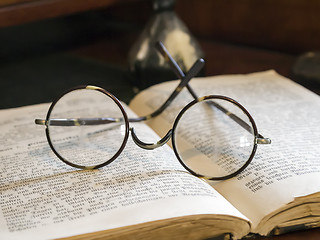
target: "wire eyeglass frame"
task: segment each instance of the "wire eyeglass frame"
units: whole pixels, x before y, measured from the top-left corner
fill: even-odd
[[[157,42],[155,47],[169,63],[177,77],[181,79],[178,85],[169,97],[160,107],[150,114],[141,117],[133,118],[128,118],[127,114],[119,100],[113,95],[104,89],[96,86],[80,86],[70,89],[64,93],[51,104],[45,119],[36,119],[35,123],[39,125],[45,125],[46,136],[50,147],[57,157],[65,163],[71,166],[82,169],[95,169],[103,167],[114,161],[122,152],[126,145],[130,133],[135,144],[144,149],[151,150],[162,146],[171,139],[174,152],[181,165],[193,175],[211,180],[225,180],[234,177],[244,170],[251,162],[256,152],[257,144],[270,144],[271,140],[259,134],[255,123],[249,112],[238,102],[228,97],[219,95],[210,95],[199,98],[189,84],[190,80],[197,75],[204,66],[205,63],[203,59],[198,59],[185,75],[178,65],[161,42]],[[247,131],[253,134],[254,138],[254,142],[251,154],[241,168],[236,171],[221,177],[206,176],[196,172],[186,165],[180,156],[175,144],[175,131],[179,121],[185,112],[197,103],[208,100],[210,106],[218,109],[229,117]],[[100,164],[92,166],[85,166],[76,164],[69,161],[59,154],[52,142],[50,137],[49,126],[71,126],[94,125],[113,123],[122,122],[125,126],[124,138],[117,152],[108,160]],[[66,119],[50,119],[52,110],[60,99],[65,95],[73,91],[81,89],[86,89],[98,91],[109,97],[119,108],[122,114],[123,118],[88,118]],[[133,127],[131,129],[128,122],[141,122],[155,117],[161,114],[172,102],[178,95],[185,86],[194,99],[181,110],[174,121],[172,129],[169,130],[165,136],[156,143],[145,143],[139,139]],[[230,112],[222,106],[214,101],[214,99],[220,99],[231,103],[238,107],[249,119],[251,126],[234,114]]]

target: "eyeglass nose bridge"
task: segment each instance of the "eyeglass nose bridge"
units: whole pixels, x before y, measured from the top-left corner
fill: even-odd
[[[172,129],[169,130],[165,136],[156,143],[146,143],[140,140],[137,136],[133,127],[131,128],[130,129],[133,141],[135,142],[135,144],[144,149],[148,150],[152,150],[162,146],[168,142],[172,136]]]

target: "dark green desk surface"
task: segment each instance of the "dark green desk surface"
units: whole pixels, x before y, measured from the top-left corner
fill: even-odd
[[[128,103],[133,96],[133,90],[128,78],[128,74],[126,68],[113,65],[102,62],[61,53],[62,54],[50,54],[46,56],[37,57],[18,62],[3,64],[0,67],[0,79],[1,83],[0,96],[0,108],[8,108],[52,101],[60,94],[69,88],[79,85],[86,85],[88,84],[103,87],[120,99]]]

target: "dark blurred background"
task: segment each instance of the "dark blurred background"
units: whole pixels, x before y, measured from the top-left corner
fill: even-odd
[[[77,84],[93,84],[106,88],[122,100],[128,103],[135,93],[128,78],[128,54],[129,50],[138,37],[152,13],[152,1],[147,0],[20,0],[2,0],[0,4],[0,109],[51,101],[64,90]],[[299,56],[310,51],[320,51],[320,1],[314,0],[241,0],[176,0],[175,11],[196,38],[204,52],[206,61],[205,74],[210,75],[237,73],[247,73],[272,69],[285,76],[293,79],[320,94],[319,81],[296,75],[293,70]]]

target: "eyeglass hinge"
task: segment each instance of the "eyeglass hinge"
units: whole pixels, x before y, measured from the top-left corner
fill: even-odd
[[[267,138],[265,138],[261,136],[262,137],[256,137],[255,140],[255,144],[271,144],[271,139]]]

